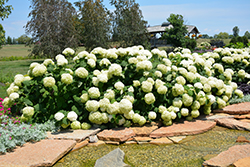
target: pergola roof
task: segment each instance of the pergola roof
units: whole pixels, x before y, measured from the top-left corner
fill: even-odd
[[[147,27],[147,31],[152,34],[164,32],[165,32],[167,27],[169,29],[173,27],[171,24],[167,23],[163,23],[162,25],[153,26],[151,27]],[[193,33],[200,33],[197,28],[196,26],[188,25],[184,25],[187,27],[188,33],[188,34]]]

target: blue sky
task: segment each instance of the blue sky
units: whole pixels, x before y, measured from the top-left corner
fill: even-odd
[[[240,35],[244,35],[246,31],[250,31],[250,0],[211,0],[207,1],[199,0],[136,0],[139,5],[145,20],[148,21],[149,26],[159,25],[167,19],[171,13],[184,15],[183,16],[186,24],[191,25],[195,25],[202,34],[207,34],[211,36],[220,32],[226,32],[232,35],[232,30],[234,26],[238,26],[240,30]],[[0,21],[0,24],[2,24],[6,33],[6,37],[9,36],[16,38],[26,33],[23,27],[30,19],[28,15],[30,11],[30,0],[9,0],[8,4],[12,5],[14,9],[9,17],[3,21]],[[109,0],[104,0],[103,2],[106,7],[111,10],[114,10],[114,7],[110,6]],[[69,0],[69,2],[73,3],[79,0]]]

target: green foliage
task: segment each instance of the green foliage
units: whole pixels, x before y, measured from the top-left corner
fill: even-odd
[[[244,35],[245,37],[246,35],[247,39],[250,39],[250,34],[247,30]]]
[[[29,43],[29,45],[32,49],[31,55],[54,58],[58,54],[64,49],[68,47],[75,48],[78,46],[78,34],[76,31],[74,23],[74,17],[76,16],[76,12],[74,8],[71,3],[66,0],[52,0],[48,1],[48,0],[43,1],[37,0],[31,0],[31,11],[28,16],[32,19],[26,23],[26,33],[32,35],[32,39]]]
[[[167,27],[166,32],[165,34],[164,32],[163,39],[166,39],[168,43],[173,45],[175,47],[185,47],[185,45],[186,41],[185,36],[187,33],[187,28],[184,24],[184,20],[182,15],[176,14],[170,14],[170,17],[166,20],[174,27],[169,29]]]
[[[0,117],[0,126],[1,124],[0,131],[0,154],[4,153],[9,152],[15,148],[17,146],[21,146],[27,142],[31,141],[32,142],[40,141],[41,140],[46,138],[46,131],[52,131],[56,130],[55,122],[49,121],[44,124],[38,124],[30,125],[23,123],[17,124],[19,123],[14,123],[8,116],[4,115],[3,115],[1,116]]]
[[[219,34],[215,34],[214,37],[214,38],[221,39],[228,39],[229,38],[229,34],[226,32],[220,32]]]
[[[9,18],[8,17],[11,13],[11,12],[13,9],[12,5],[5,5],[5,3],[6,3],[10,0],[0,0],[0,17],[3,21],[5,18]]]
[[[238,48],[242,48],[247,47],[249,42],[246,36],[241,36],[243,37],[240,36],[236,36],[238,37],[233,37],[231,40],[229,45],[227,46],[229,47]]]
[[[234,104],[246,102],[250,102],[250,95],[248,95],[250,94],[246,95],[242,98],[235,97],[231,99],[230,98],[229,104]]]
[[[147,48],[149,45],[148,41],[149,37],[148,38],[146,27],[147,21],[143,20],[142,12],[139,8],[139,4],[134,2],[136,1],[134,0],[121,0],[117,1],[115,0],[111,0],[111,5],[115,6],[115,10],[113,14],[113,29],[112,40],[114,41],[118,41],[122,47],[127,47],[137,45],[142,45]]]
[[[106,9],[102,3],[102,0],[98,1],[88,0],[80,2],[76,2],[75,5],[79,8],[80,12],[81,12],[79,17],[80,19],[77,26],[81,31],[81,37],[84,44],[86,48],[86,50],[90,51],[96,47],[100,47],[107,48],[108,46],[108,42],[110,38],[110,29],[111,23],[110,14],[107,8]]]
[[[212,39],[210,42],[211,46],[221,47],[225,46],[225,44],[223,40],[219,39]]]
[[[239,31],[240,31],[238,27],[239,26],[235,26],[233,29],[233,35],[234,37],[238,37],[239,35]]]
[[[19,45],[20,44],[26,44],[32,39],[26,35],[22,35],[16,39]]]
[[[2,25],[0,23],[0,49],[1,49],[3,44],[5,44],[5,32]]]
[[[12,39],[9,35],[6,40],[6,44],[12,44]]]
[[[185,46],[187,48],[189,48],[192,52],[194,50],[197,45],[197,43],[195,39],[186,39]]]

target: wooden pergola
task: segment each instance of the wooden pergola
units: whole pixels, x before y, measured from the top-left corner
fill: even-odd
[[[150,42],[152,46],[157,47],[162,46],[166,46],[166,40],[163,40],[157,39],[156,35],[159,34],[161,36],[162,36],[164,32],[165,33],[167,28],[169,29],[174,27],[169,23],[165,22],[161,25],[147,27],[147,30],[151,37]],[[195,38],[198,36],[196,35],[200,33],[197,28],[196,26],[189,25],[185,25],[187,28],[187,32],[188,30],[187,36],[193,35],[194,33],[195,37]]]

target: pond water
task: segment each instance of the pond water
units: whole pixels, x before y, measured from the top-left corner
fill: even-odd
[[[118,146],[112,145],[104,145],[96,147],[90,147],[86,146],[79,150],[68,154],[54,165],[54,167],[90,167],[94,166],[96,160],[107,154],[111,151],[119,147],[125,154],[125,158],[124,162],[128,164],[133,167],[180,167],[184,166],[191,167],[201,167],[204,160],[204,156],[212,156],[226,150],[233,145],[239,145],[247,143],[236,143],[237,136],[243,136],[250,140],[250,133],[247,131],[232,130],[217,126],[209,131],[202,134],[195,135],[189,136],[180,144],[162,145],[158,146],[158,145],[147,144],[139,145],[138,144],[126,145],[122,144]]]

